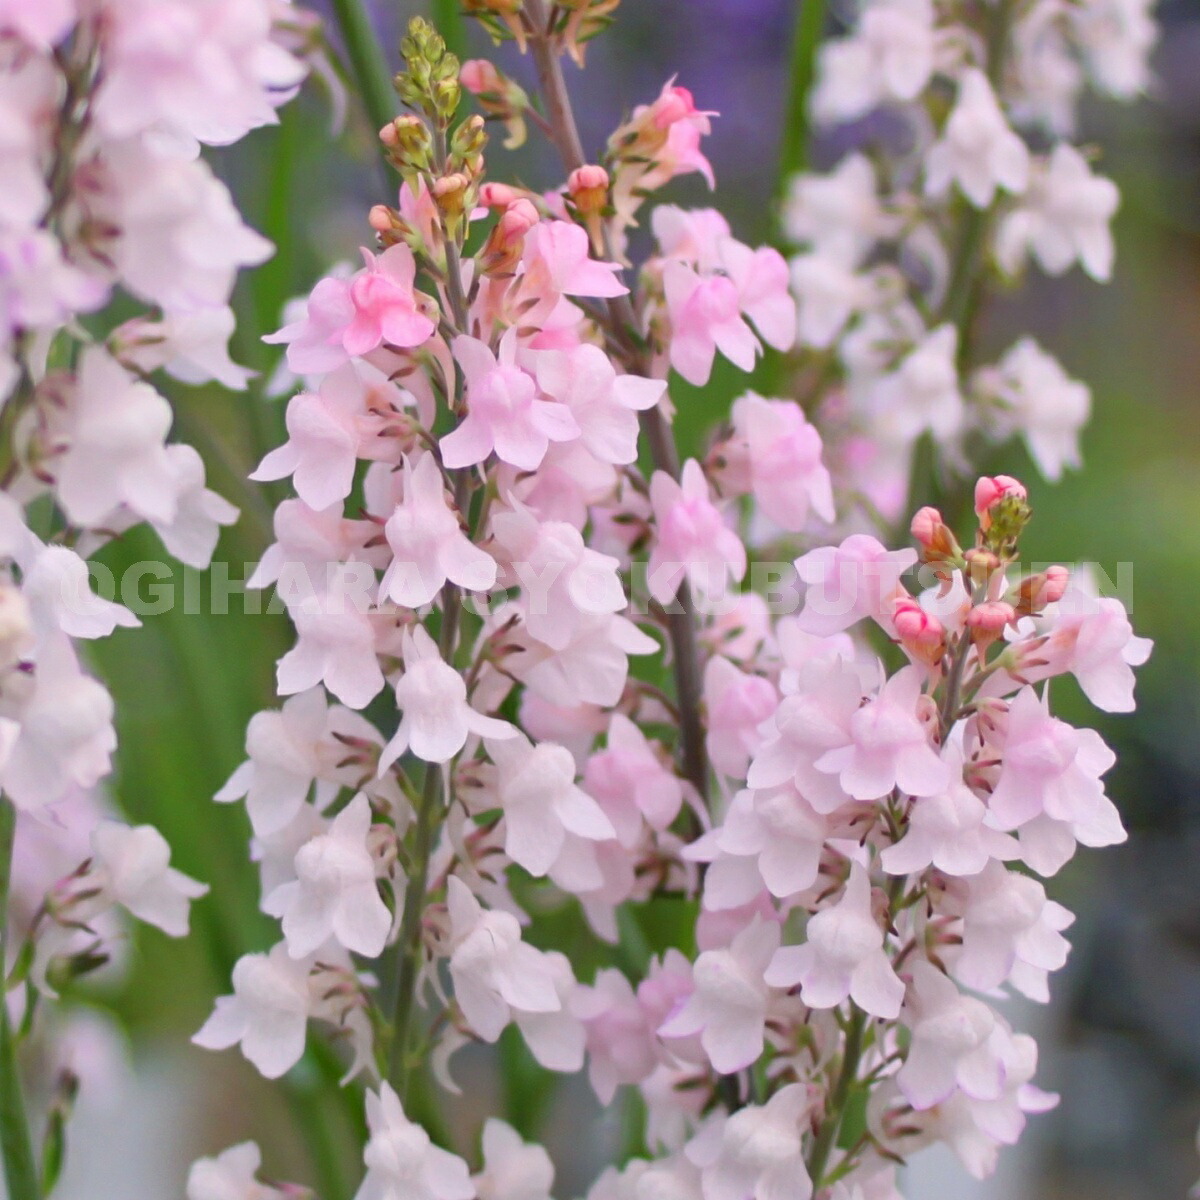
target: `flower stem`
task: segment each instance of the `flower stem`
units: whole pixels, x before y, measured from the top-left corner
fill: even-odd
[[[667,613],[667,632],[671,643],[680,729],[679,759],[682,772],[704,801],[708,796],[708,764],[701,710],[702,683],[696,613],[691,592],[685,579],[678,592],[676,611]],[[553,141],[568,174],[587,162],[557,51],[549,38],[549,20],[544,0],[525,0],[524,10],[533,27],[529,39]],[[648,356],[635,337],[639,321],[627,294],[608,301],[609,331],[622,349],[627,368],[634,374],[649,374]],[[679,480],[680,468],[675,442],[669,423],[658,406],[640,413],[640,421],[655,467]],[[608,236],[605,229],[606,256]]]
[[[825,1115],[815,1139],[807,1164],[808,1171],[815,1190],[819,1189],[844,1118],[851,1089],[856,1079],[863,1046],[867,1015],[855,1006],[852,1011],[846,1034],[841,1067],[827,1106]]]
[[[40,1200],[41,1192],[17,1063],[15,1039],[8,1013],[5,988],[0,987],[0,1145],[9,1200]],[[15,809],[8,799],[0,797],[0,980],[6,975],[8,897],[16,816]]]
[[[391,82],[391,73],[368,14],[361,0],[333,0],[332,9],[344,41],[350,68],[364,108],[374,129],[380,129],[395,117],[396,103]]]
[[[826,15],[827,0],[798,0],[790,63],[790,82],[784,115],[776,198],[782,198],[791,176],[808,168],[810,154],[811,128],[809,101],[815,78],[817,55]]]

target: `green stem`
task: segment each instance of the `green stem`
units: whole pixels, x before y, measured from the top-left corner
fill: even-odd
[[[345,45],[350,67],[364,107],[373,127],[379,129],[391,122],[397,112],[397,104],[392,84],[392,75],[362,0],[333,0],[332,8]]]
[[[461,60],[465,58],[467,46],[465,25],[460,0],[431,0],[431,20],[446,42],[447,48]]]
[[[18,1069],[15,1040],[8,1014],[5,991],[0,987],[0,1145],[9,1200],[40,1200],[41,1194],[33,1148]],[[8,899],[16,814],[10,801],[0,796],[0,978],[6,973]]]
[[[827,0],[798,0],[790,63],[790,78],[779,159],[779,172],[776,191],[777,198],[782,198],[792,176],[808,168],[811,148],[811,122],[809,103],[816,72],[817,54],[825,24]]]
[[[856,1079],[862,1052],[866,1025],[866,1014],[854,1007],[847,1030],[841,1067],[807,1163],[807,1168],[815,1190],[819,1189],[844,1118],[846,1105]]]

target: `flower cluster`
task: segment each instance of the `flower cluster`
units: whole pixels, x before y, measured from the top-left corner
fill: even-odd
[[[1022,337],[994,364],[976,362],[973,343],[978,313],[990,283],[1012,285],[1032,263],[1055,277],[1077,264],[1095,281],[1109,279],[1115,254],[1109,225],[1118,205],[1118,190],[1070,140],[1084,87],[1122,99],[1133,99],[1148,82],[1147,59],[1157,33],[1146,0],[956,6],[928,0],[867,0],[846,35],[823,44],[812,111],[822,125],[856,122],[882,108],[890,120],[861,124],[850,149],[831,172],[796,175],[783,209],[784,230],[799,250],[790,265],[800,311],[799,336],[825,389],[812,397],[838,436],[838,483],[862,491],[891,521],[901,519],[915,445],[929,435],[950,472],[964,473],[971,443],[1022,437],[1040,472],[1051,481],[1080,463],[1078,437],[1090,414],[1090,392],[1029,336]]]
[[[17,0],[0,6],[0,102],[4,127],[0,197],[0,776],[4,862],[17,841],[2,969],[9,980],[4,1018],[31,1026],[37,992],[49,996],[111,956],[117,907],[177,938],[187,932],[189,902],[208,889],[169,866],[169,847],[156,829],[105,820],[95,788],[109,773],[116,742],[112,699],[82,663],[81,643],[140,623],[126,607],[93,593],[87,558],[134,525],[149,524],[171,555],[197,568],[209,564],[221,527],[235,520],[236,509],[207,488],[200,454],[184,442],[170,440],[173,408],[152,380],[160,368],[177,380],[244,387],[249,373],[231,361],[226,344],[235,323],[228,301],[238,269],[264,261],[272,246],[243,223],[225,186],[198,155],[199,145],[224,145],[269,122],[305,76],[308,64],[288,47],[312,40],[313,19],[272,0],[98,0],[84,4]]]
[[[484,120],[458,116],[464,88],[505,124],[536,111],[497,73],[459,62],[424,20],[410,24],[396,90],[407,109],[379,132],[401,182],[395,203],[373,207],[361,269],[321,280],[275,336],[302,388],[287,404],[287,442],[264,457],[255,478],[293,481],[253,583],[277,588],[297,633],[276,671],[281,705],[252,718],[242,762],[216,799],[246,802],[265,911],[282,923],[275,947],[243,957],[196,1042],[240,1051],[270,1078],[301,1061],[312,1021],[346,1044],[347,1082],[365,1079],[368,1134],[359,1200],[546,1200],[553,1178],[546,1154],[494,1120],[484,1128],[482,1171],[437,1146],[404,1106],[418,1073],[456,1091],[454,1052],[468,1042],[496,1043],[511,1025],[545,1071],[586,1071],[601,1102],[637,1088],[646,1116],[646,1156],[604,1173],[588,1200],[667,1196],[688,1200],[895,1198],[895,1166],[927,1143],[946,1142],[979,1175],[1052,1098],[1033,1085],[1038,1049],[994,1007],[1006,989],[1044,1001],[1048,975],[1066,961],[1069,916],[1042,885],[1082,846],[1112,845],[1125,834],[1101,783],[1114,758],[1099,737],[1050,715],[1045,680],[1069,674],[1107,712],[1132,707],[1133,668],[1149,654],[1118,601],[1099,598],[1062,566],[1023,575],[1017,556],[1030,509],[1024,486],[1007,476],[980,479],[968,549],[932,507],[911,520],[917,549],[892,549],[863,531],[826,545],[840,510],[822,436],[797,400],[744,393],[704,456],[679,463],[671,427],[673,377],[708,385],[718,354],[744,372],[794,344],[856,346],[872,371],[847,381],[871,435],[908,455],[920,432],[957,438],[966,412],[958,386],[959,326],[926,323],[901,268],[873,264],[876,244],[900,229],[864,158],[844,169],[856,200],[799,187],[817,264],[840,263],[875,299],[837,321],[775,250],[741,244],[719,212],[654,205],[647,222],[655,243],[631,290],[623,270],[627,231],[655,193],[682,172],[711,173],[700,144],[712,116],[674,83],[620,126],[600,163],[585,161],[559,67],[604,5],[480,0],[467,7],[536,58],[548,129],[566,168],[563,186],[542,194],[485,178]],[[934,198],[951,179],[980,210],[1029,165],[964,37],[932,38],[924,70],[921,4],[871,6],[859,35],[829,48],[818,103],[826,111],[868,64],[870,85],[921,93],[945,51],[964,103],[991,105],[1002,128],[940,134],[926,168]],[[623,905],[678,896],[696,916],[685,943],[654,957],[639,979],[612,965],[582,979],[571,949],[529,935],[547,907],[577,907],[599,940],[619,944]],[[261,1195],[253,1146],[196,1164],[191,1197]],[[764,528],[791,549],[782,565],[755,558]],[[988,136],[999,145],[977,172],[961,156]],[[776,565],[768,596],[753,588]]]

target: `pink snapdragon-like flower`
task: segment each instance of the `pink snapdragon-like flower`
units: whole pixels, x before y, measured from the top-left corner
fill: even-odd
[[[418,625],[403,636],[404,672],[395,685],[396,703],[402,714],[399,727],[380,755],[380,775],[407,750],[429,763],[444,764],[461,751],[470,735],[500,739],[516,736],[516,730],[506,722],[480,714],[468,703],[466,683],[461,674],[443,660],[434,641],[423,627]]]
[[[264,898],[263,907],[268,914],[280,917],[289,955],[293,958],[304,958],[318,951],[331,936],[347,950],[373,958],[381,953],[392,925],[392,915],[377,891],[375,862],[368,845],[372,817],[368,798],[360,792],[333,820],[326,831],[306,842],[297,852],[294,861],[296,880],[281,885]]]
[[[456,875],[448,880],[448,900],[451,924],[449,967],[455,998],[475,1034],[486,1042],[495,1042],[515,1012],[552,1013],[561,1010],[554,972],[541,952],[522,941],[518,922],[511,913],[484,909],[467,887]]]
[[[271,344],[287,344],[287,364],[295,374],[312,375],[333,371],[347,362],[349,354],[344,345],[344,334],[355,317],[356,309],[350,295],[350,284],[347,279],[328,277],[319,281],[313,288],[305,304],[304,315],[298,320],[288,323],[275,333],[265,336],[263,340]]]
[[[620,465],[631,464],[636,460],[639,428],[637,413],[653,407],[666,395],[666,382],[629,375],[618,375],[609,356],[596,346],[585,343],[569,351],[545,351],[536,357],[537,384],[546,395],[566,405],[579,426],[581,443],[602,461]]]
[[[597,800],[614,826],[616,838],[626,847],[632,848],[639,843],[644,822],[656,830],[667,830],[678,814],[684,800],[681,781],[655,753],[649,741],[637,725],[622,713],[613,712],[608,727],[606,748],[589,754],[585,768],[584,785],[588,793]]]
[[[351,280],[348,295],[356,313],[342,337],[344,348],[351,356],[362,356],[383,345],[407,348],[422,345],[432,334],[436,325],[423,310],[414,290],[415,264],[412,251],[400,242],[376,257],[364,248],[363,255],[366,268]]]
[[[725,590],[726,579],[741,580],[747,566],[745,546],[711,500],[709,486],[699,463],[690,458],[684,465],[679,483],[664,471],[656,471],[651,479],[650,494],[659,536],[647,565],[647,581],[652,597],[664,604],[674,598],[684,577],[701,596],[718,597]]]
[[[855,711],[849,722],[850,745],[829,750],[816,763],[817,769],[838,776],[841,787],[856,800],[880,799],[897,787],[911,796],[930,796],[949,786],[953,770],[930,745],[930,725],[921,714],[927,702],[921,691],[921,670],[909,665],[887,680],[877,696]],[[925,716],[933,715],[930,707]]]
[[[554,1177],[554,1167],[546,1150],[539,1145],[525,1142],[511,1126],[497,1118],[489,1118],[485,1123],[482,1136],[483,1170],[471,1178],[478,1200],[550,1200]]]
[[[57,44],[65,35],[76,19],[76,0],[0,0],[0,30],[12,31],[28,42],[38,46],[47,47]]]
[[[1088,846],[1105,846],[1125,841],[1126,834],[1115,806],[1106,796],[1100,777],[1113,766],[1117,758],[1094,730],[1078,730],[1052,716],[1032,687],[1023,688],[1012,702],[1004,726],[1000,775],[988,801],[989,823],[1000,830],[1017,830],[1024,860],[1042,875],[1052,875],[1073,855],[1076,841]]]
[[[496,767],[495,780],[488,793],[504,811],[506,854],[535,877],[545,875],[560,855],[568,833],[593,841],[615,837],[613,826],[596,801],[575,784],[575,760],[566,748],[547,741],[534,745],[521,734],[504,740],[487,740],[486,747]]]
[[[460,1158],[434,1145],[424,1128],[408,1119],[398,1096],[386,1080],[377,1092],[367,1091],[366,1107],[369,1136],[363,1155],[367,1172],[354,1200],[473,1200],[476,1194],[466,1165]]]
[[[764,1043],[764,1025],[771,994],[765,973],[779,945],[780,933],[777,922],[757,919],[738,934],[727,948],[704,951],[693,966],[694,993],[658,1030],[664,1038],[690,1037],[699,1033],[702,1046],[715,1070],[724,1075],[744,1069],[761,1055]]]
[[[385,432],[388,413],[397,414],[404,404],[402,392],[381,376],[373,378],[348,363],[325,378],[316,393],[302,392],[289,402],[286,417],[289,441],[268,453],[250,479],[270,481],[292,475],[297,493],[311,508],[320,510],[345,499],[350,494],[357,460],[392,456],[395,446],[379,435]]]
[[[703,688],[709,723],[706,744],[710,760],[716,769],[731,778],[744,780],[750,759],[764,740],[761,727],[777,710],[779,699],[775,686],[765,677],[741,672],[730,660],[715,654],[705,666]]]
[[[448,581],[470,591],[486,591],[496,584],[496,563],[486,552],[473,544],[461,527],[458,514],[447,501],[442,473],[432,453],[403,461],[404,498],[385,523],[385,535],[393,556],[380,584],[380,597],[409,608],[418,608],[430,603]]]
[[[890,608],[889,601],[899,585],[900,578],[917,560],[916,550],[908,549],[889,551],[872,536],[854,533],[836,547],[822,547],[809,552],[795,562],[801,580],[808,585],[804,608],[798,618],[801,627],[808,632],[824,636],[842,632],[867,616],[883,623]]]
[[[904,1019],[912,1032],[907,1056],[895,1080],[914,1110],[923,1111],[945,1102],[957,1088],[974,1100],[993,1101],[1002,1093],[1006,1079],[1006,1059],[1011,1037],[994,1012],[982,1001],[962,994],[952,981],[929,962],[918,960],[908,970],[911,980],[904,1006]]]
[[[565,296],[608,298],[627,294],[628,289],[619,279],[619,264],[599,261],[591,257],[589,239],[586,230],[571,221],[541,221],[528,231],[522,260],[525,270],[521,288],[531,295],[558,297]]]
[[[749,487],[764,514],[785,530],[798,532],[804,529],[812,511],[824,522],[832,522],[835,516],[831,478],[822,460],[822,440],[816,429],[807,421],[801,408],[795,402],[765,399],[752,392],[734,402],[732,413],[735,437],[744,447]]]
[[[456,429],[441,438],[440,445],[444,465],[449,469],[458,469],[482,463],[493,451],[500,460],[524,471],[534,471],[541,463],[551,442],[568,442],[580,436],[580,429],[568,406],[540,398],[535,380],[516,363],[518,344],[516,330],[509,330],[502,339],[496,355],[480,340],[460,335],[453,343],[454,356],[464,372],[467,413]]]

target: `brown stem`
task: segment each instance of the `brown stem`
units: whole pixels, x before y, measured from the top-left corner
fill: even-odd
[[[678,611],[667,614],[667,632],[671,644],[680,726],[679,762],[682,772],[706,802],[708,797],[708,765],[701,709],[702,684],[696,611],[690,588],[685,578],[677,594]],[[558,54],[550,35],[549,18],[544,0],[525,0],[524,11],[532,26],[529,39],[553,141],[568,174],[587,163]],[[627,294],[607,301],[607,328],[631,373],[649,375],[649,359],[636,334],[638,318]],[[679,459],[671,427],[661,410],[657,407],[642,412],[639,419],[655,466],[678,480],[680,473]],[[607,228],[604,232],[606,258],[612,259]]]

